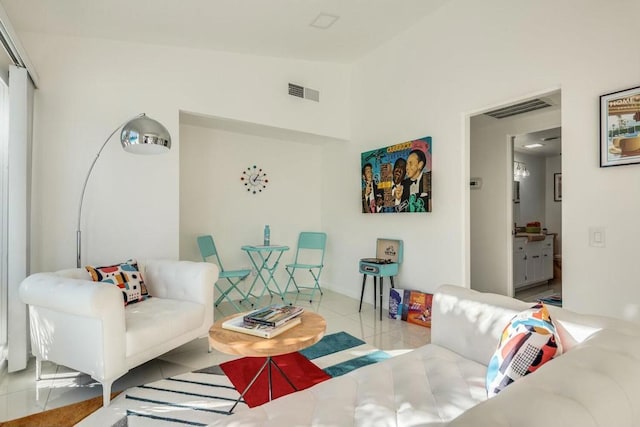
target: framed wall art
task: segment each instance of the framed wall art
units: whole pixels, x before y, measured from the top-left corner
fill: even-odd
[[[640,87],[628,89],[607,94],[600,96],[600,167],[605,167],[640,163]]]
[[[431,174],[432,170],[432,142],[431,137],[425,137],[409,141],[361,153],[361,208],[363,213],[431,212],[432,206]]]
[[[562,201],[562,174],[560,173],[554,173],[554,201],[558,201],[558,202]]]

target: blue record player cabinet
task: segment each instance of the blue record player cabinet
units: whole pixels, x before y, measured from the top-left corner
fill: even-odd
[[[394,278],[398,273],[400,265],[403,259],[403,241],[395,239],[378,238],[376,246],[376,258],[364,258],[359,261],[359,270],[363,275],[359,312],[361,311],[364,292],[367,276],[369,275],[373,276],[374,282],[374,310],[376,307],[376,298],[377,278],[380,278],[379,300],[380,302],[380,320],[382,320],[383,281],[384,277],[389,277],[391,282],[391,287],[394,287]]]

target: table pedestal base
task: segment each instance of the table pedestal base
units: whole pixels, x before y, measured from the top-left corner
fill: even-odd
[[[298,391],[298,389],[291,381],[280,367],[276,363],[271,356],[267,356],[264,363],[253,378],[249,383],[231,408],[227,413],[232,414],[234,409],[243,398],[248,391],[253,385],[264,370],[267,369],[268,379],[268,397],[270,402],[272,399],[272,365],[279,371],[282,376],[295,391]]]

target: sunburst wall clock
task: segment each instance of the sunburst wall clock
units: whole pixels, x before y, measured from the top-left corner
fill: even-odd
[[[242,172],[242,174],[240,178],[247,192],[254,194],[260,193],[267,188],[268,181],[267,174],[262,168],[259,168],[255,165],[248,167]]]

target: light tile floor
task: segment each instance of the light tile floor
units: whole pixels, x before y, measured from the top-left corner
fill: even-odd
[[[538,298],[547,297],[556,294],[562,295],[562,284],[560,280],[554,279],[548,283],[530,287],[516,292],[515,298],[527,302],[536,302]]]
[[[9,374],[5,373],[0,377],[0,420],[4,421],[63,406],[102,395],[102,387],[87,375],[75,372],[65,367],[48,362],[43,362],[42,377],[41,381],[35,382],[35,358],[30,358],[27,370]],[[345,331],[382,350],[392,353],[398,353],[422,346],[430,341],[430,329],[400,321],[389,319],[384,309],[382,322],[379,318],[379,311],[375,311],[372,304],[363,303],[362,313],[358,312],[359,301],[325,289],[323,297],[316,293],[315,300],[311,304],[305,296],[293,294],[293,303],[321,314],[327,321],[327,334],[336,332]],[[114,383],[113,390],[117,391],[213,365],[235,358],[216,351],[209,353],[207,339],[202,338],[184,345],[132,370]],[[214,315],[216,319],[235,313],[234,309],[227,303],[222,303],[215,311]],[[257,306],[279,301],[274,297],[272,301],[266,296]]]

